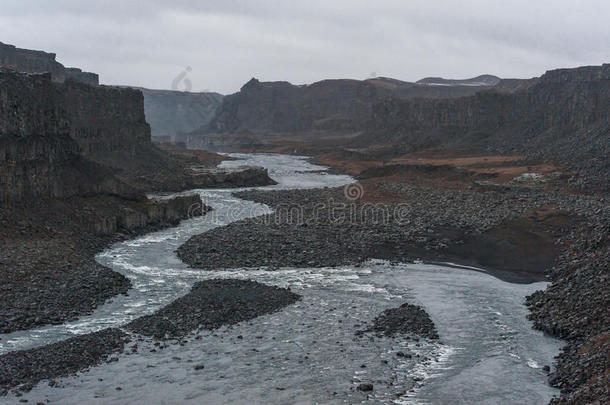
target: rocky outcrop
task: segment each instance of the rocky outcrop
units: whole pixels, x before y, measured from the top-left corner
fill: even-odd
[[[155,90],[140,88],[144,96],[144,108],[147,121],[150,125],[153,138],[167,136],[171,140],[178,142],[186,142],[186,134],[197,129],[208,125],[222,101],[223,95],[216,93],[199,93],[165,90]]]
[[[64,95],[52,82],[50,74],[31,75],[0,69],[0,201],[18,200],[28,197],[67,197],[92,193],[101,193],[131,195],[133,190],[109,174],[108,170],[83,159],[77,143],[70,137],[70,124],[68,115],[65,110]]]
[[[127,205],[119,205],[118,209],[111,213],[106,215],[96,215],[94,222],[94,229],[96,234],[105,235],[112,235],[118,232],[129,232],[136,231],[159,225],[168,224],[177,224],[180,220],[191,217],[205,214],[210,209],[203,205],[201,198],[197,195],[190,195],[174,197],[169,199],[156,199],[144,202],[138,205],[131,204]]]
[[[60,90],[64,97],[64,105],[70,125],[70,135],[78,144],[83,155],[93,161],[117,169],[127,170],[139,166],[149,165],[148,156],[152,147],[150,136],[150,127],[146,121],[143,106],[143,97],[141,92],[133,89],[104,86],[91,86],[86,84],[69,81],[60,86]]]
[[[83,71],[77,68],[67,68],[56,60],[56,54],[41,51],[18,48],[12,45],[5,44],[0,42],[0,66],[20,72],[35,73],[39,73],[46,72],[50,73],[53,81],[62,83],[67,80],[72,80],[93,85],[99,85],[99,78],[97,74]]]
[[[272,185],[277,183],[269,177],[267,168],[252,166],[244,166],[228,169],[197,167],[190,168],[190,173],[191,185],[195,188],[226,187],[245,187],[254,185],[259,186]]]

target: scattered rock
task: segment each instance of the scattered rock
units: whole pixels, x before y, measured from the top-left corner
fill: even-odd
[[[373,391],[374,386],[370,383],[362,383],[358,385],[357,389],[361,391],[366,392]]]

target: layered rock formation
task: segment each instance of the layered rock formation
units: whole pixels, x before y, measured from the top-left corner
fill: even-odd
[[[27,198],[52,197],[66,197],[91,193],[126,194],[132,193],[131,188],[109,175],[109,171],[82,158],[78,145],[70,136],[71,129],[65,107],[63,93],[52,83],[50,74],[27,75],[0,69],[0,201],[9,201]]]
[[[84,156],[93,161],[113,168],[126,170],[151,164],[148,159],[152,146],[151,142],[150,127],[146,121],[143,108],[143,97],[140,91],[131,89],[105,86],[93,86],[69,80],[59,87],[64,96],[66,110],[70,124],[70,135],[78,144]]]
[[[231,187],[246,187],[254,184],[263,186],[276,184],[276,182],[269,178],[267,169],[262,167],[252,166],[245,166],[229,169],[225,169],[198,167],[195,166],[190,168],[190,176],[192,188]]]
[[[83,72],[75,68],[66,68],[55,60],[55,54],[17,48],[10,45],[0,44],[0,67],[14,71],[29,73],[48,73],[44,90],[41,86],[28,87],[27,80],[21,83],[27,94],[27,99],[21,98],[13,90],[6,100],[15,103],[32,100],[34,105],[41,103],[52,104],[57,116],[61,115],[64,143],[70,143],[55,148],[72,156],[81,155],[85,160],[105,166],[129,182],[134,170],[147,172],[158,170],[167,174],[175,173],[180,164],[154,147],[151,142],[150,128],[145,119],[142,94],[139,90],[98,85],[98,78],[96,74]],[[45,115],[39,110],[31,109],[30,123],[39,122]],[[59,143],[58,131],[49,128],[46,135]],[[42,153],[51,157],[48,149]],[[16,163],[16,167],[24,167]],[[12,148],[18,147],[15,143]],[[131,183],[137,187],[137,183]]]
[[[12,45],[5,44],[0,42],[0,66],[8,68],[16,71],[32,73],[38,73],[47,72],[51,73],[53,81],[61,83],[68,79],[93,85],[99,84],[99,78],[97,74],[89,72],[84,72],[80,69],[76,68],[67,68],[63,65],[55,60],[56,56],[54,53],[49,53],[42,51],[33,50],[18,48]]]
[[[12,171],[10,177],[5,177],[1,185],[5,191],[3,195],[11,193],[21,195],[33,186],[35,195],[58,197],[80,194],[84,192],[125,193],[129,191],[128,183],[133,189],[144,191],[179,191],[208,184],[216,186],[240,186],[252,179],[252,185],[263,185],[272,183],[267,174],[253,169],[254,175],[250,172],[225,176],[227,183],[219,183],[217,174],[193,176],[190,166],[202,162],[160,150],[151,143],[151,126],[146,122],[145,107],[160,131],[171,128],[174,133],[182,134],[181,129],[190,130],[208,122],[223,96],[213,93],[193,93],[143,90],[148,96],[148,103],[140,90],[130,88],[98,85],[97,80],[79,80],[78,69],[67,69],[55,60],[55,55],[40,51],[29,51],[0,43],[0,67],[5,66],[11,70],[4,70],[4,114],[10,116],[13,108],[28,116],[19,117],[13,116],[3,124],[7,127],[0,147],[8,164],[6,171]],[[22,76],[9,74],[15,70],[26,72],[50,72],[42,76]],[[36,127],[24,127],[23,131],[13,131],[8,126],[19,127],[18,119]],[[75,167],[77,160],[80,169],[67,172],[60,168]],[[190,118],[181,126],[177,124],[185,117]],[[20,95],[21,88],[26,90]]]

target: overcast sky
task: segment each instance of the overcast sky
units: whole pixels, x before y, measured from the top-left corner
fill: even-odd
[[[134,1],[124,0],[88,1],[76,0],[54,1],[0,0],[0,41],[21,47],[55,52],[60,63],[99,73],[102,83],[140,86],[152,88],[171,88],[173,79],[187,69],[192,91],[212,90],[227,94],[235,92],[253,76],[265,81],[286,80],[296,84],[309,83],[327,78],[367,78],[373,76],[383,76],[412,81],[428,76],[463,78],[489,73],[504,77],[536,77],[548,69],[610,62],[610,0],[457,0],[453,1],[417,0],[384,0],[230,1],[181,0],[165,1]],[[186,82],[182,81],[178,86],[182,90]]]

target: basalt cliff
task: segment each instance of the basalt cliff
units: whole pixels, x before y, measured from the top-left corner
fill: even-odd
[[[0,331],[4,333],[50,323],[60,323],[86,313],[116,294],[126,292],[130,284],[127,279],[95,262],[92,255],[109,243],[125,236],[172,224],[184,218],[205,212],[199,196],[188,196],[165,200],[148,200],[139,187],[134,187],[115,175],[116,169],[101,164],[107,160],[110,148],[85,150],[83,140],[73,138],[72,115],[67,107],[73,100],[70,87],[78,84],[69,82],[61,84],[54,82],[50,73],[30,74],[0,69],[0,208],[0,312]],[[91,86],[91,92],[101,89]],[[95,103],[93,99],[81,104]]]

